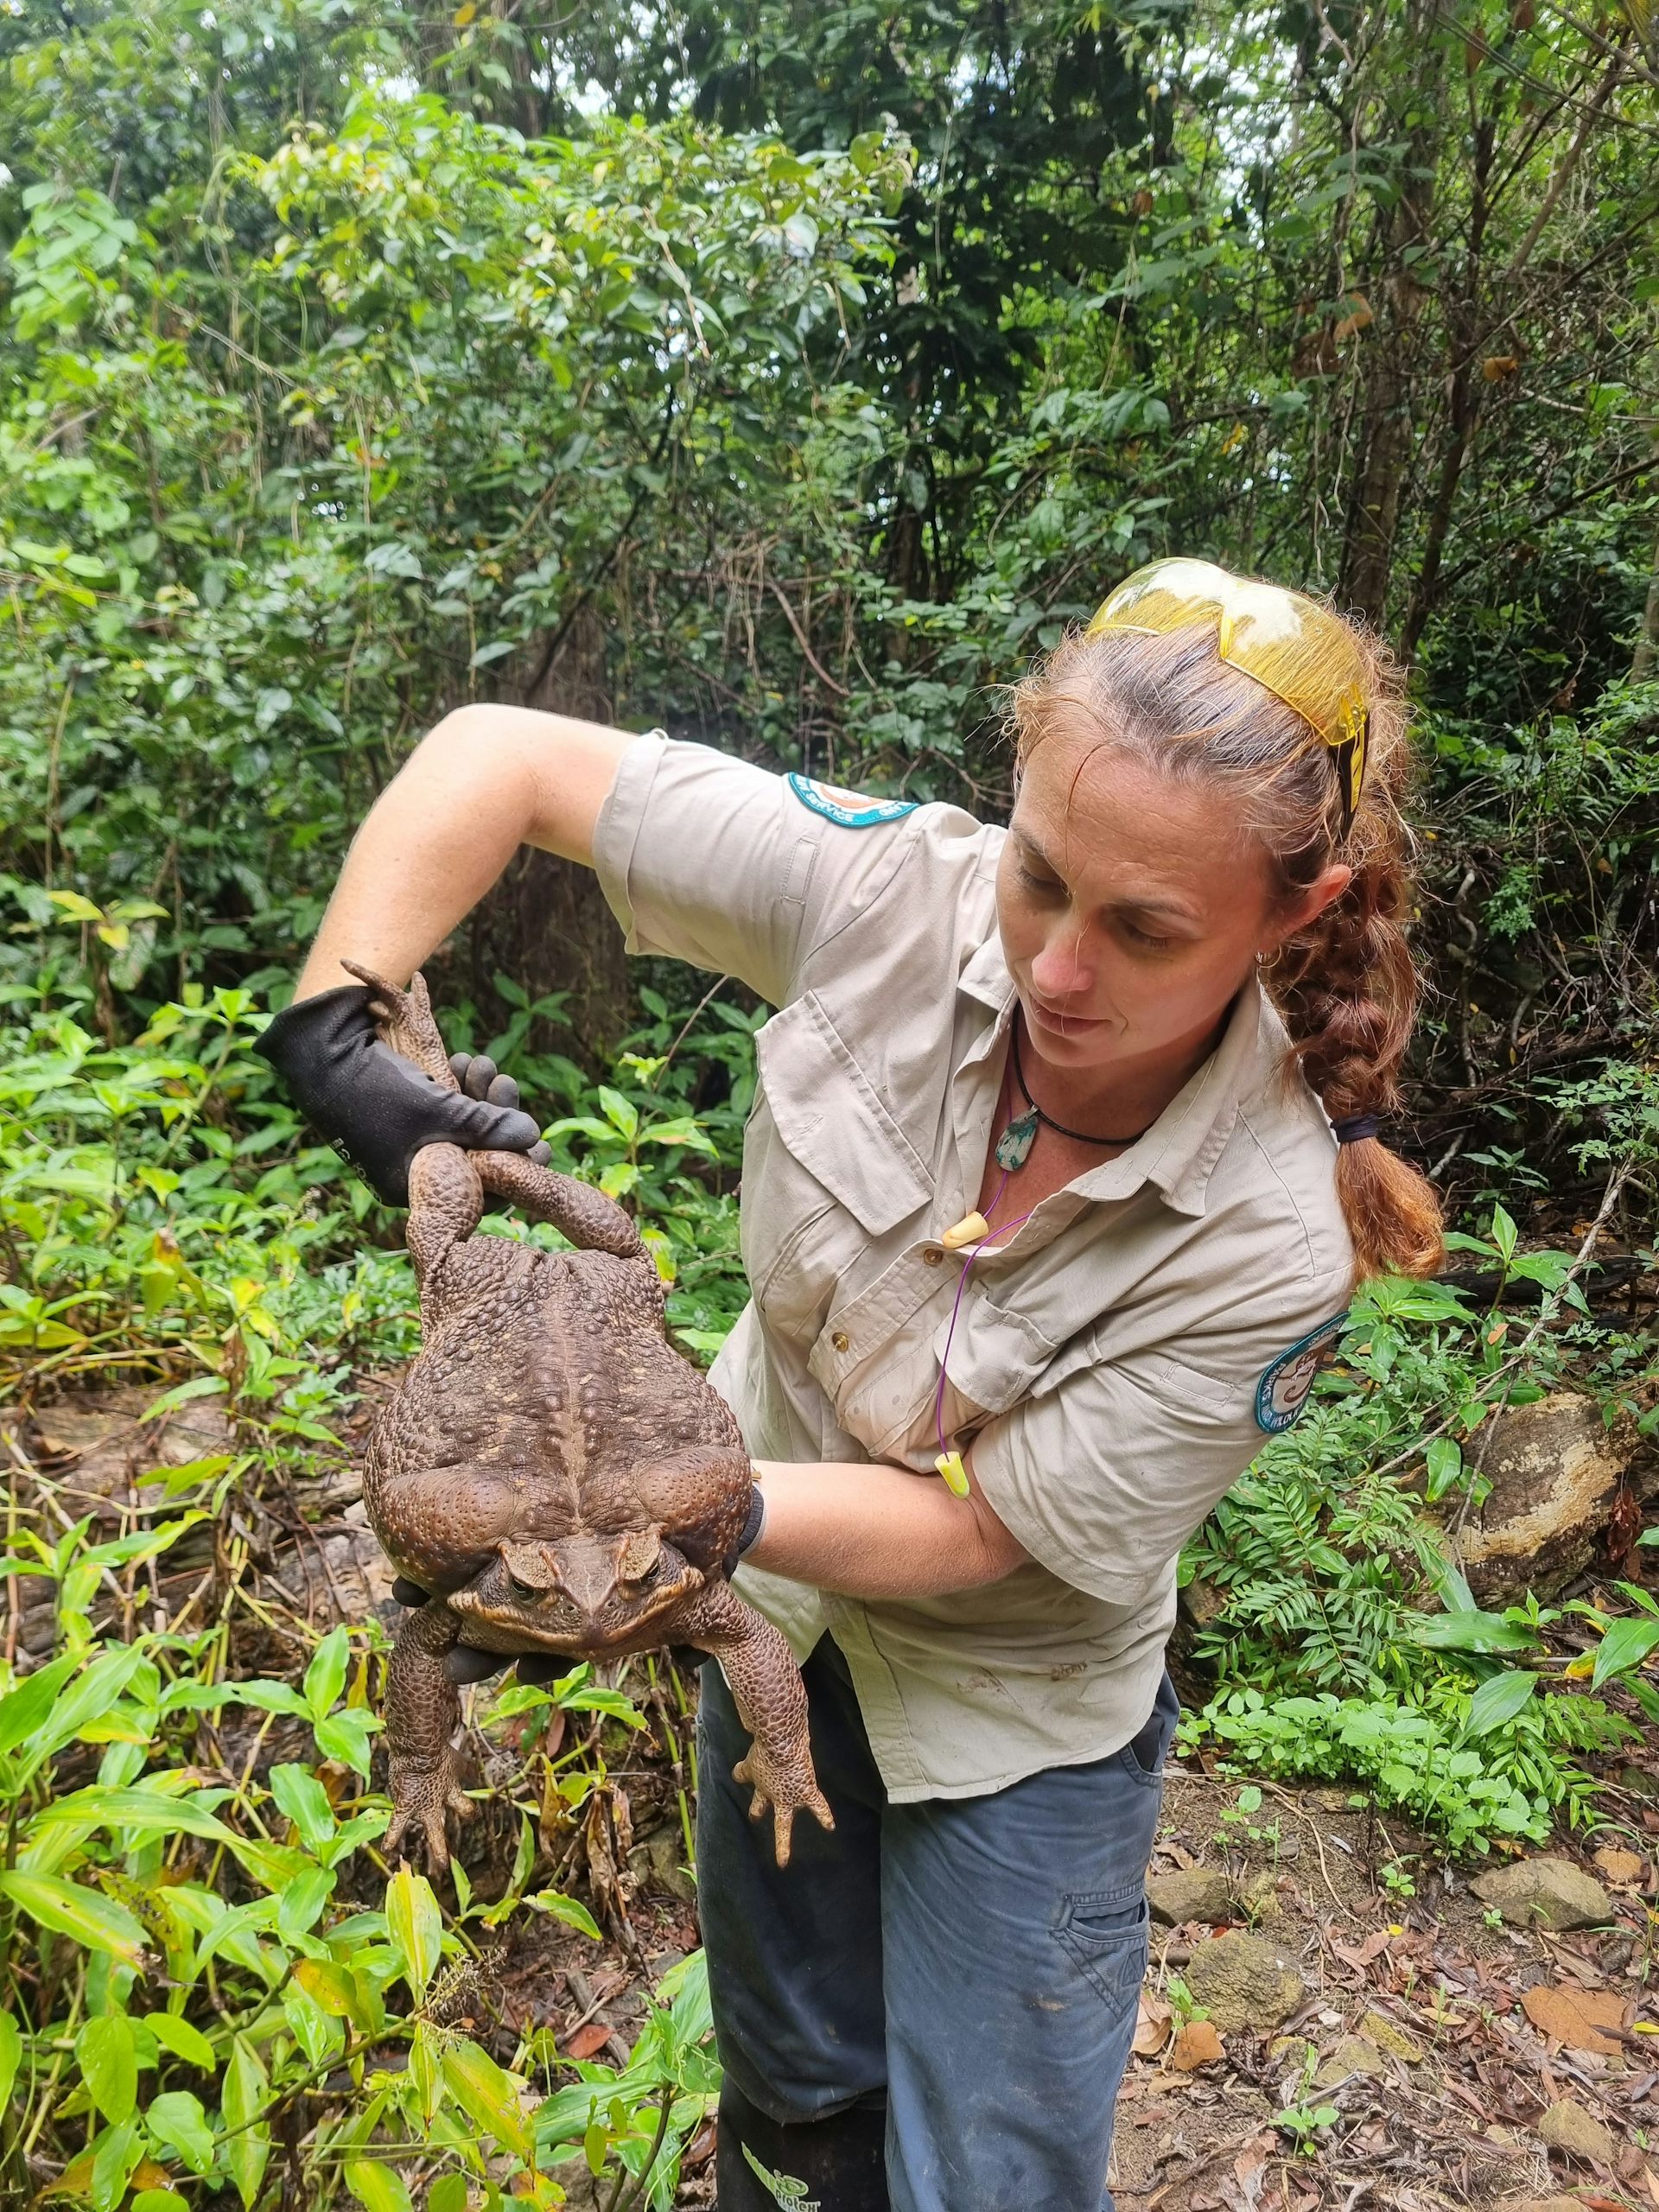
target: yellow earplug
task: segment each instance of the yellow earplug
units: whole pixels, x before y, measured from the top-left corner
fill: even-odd
[[[946,1249],[955,1250],[982,1240],[989,1232],[989,1224],[982,1214],[976,1210],[944,1231],[939,1241]]]
[[[969,1485],[961,1452],[957,1450],[950,1450],[938,1454],[935,1463],[937,1471],[952,1493],[958,1497],[964,1498],[969,1496]]]

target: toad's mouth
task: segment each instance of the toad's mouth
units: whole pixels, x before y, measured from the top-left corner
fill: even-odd
[[[542,1651],[580,1656],[653,1644],[658,1623],[704,1586],[704,1575],[666,1544],[657,1548],[647,1567],[639,1561],[637,1543],[630,1558],[623,1541],[574,1545],[504,1546],[468,1586],[452,1593],[448,1603],[465,1620],[467,1643],[494,1652]]]

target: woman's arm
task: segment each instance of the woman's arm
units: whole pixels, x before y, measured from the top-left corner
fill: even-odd
[[[456,710],[435,726],[378,800],[354,839],[295,995],[301,1000],[353,980],[339,964],[342,953],[402,984],[494,884],[522,842],[592,865],[594,828],[632,734],[567,716],[500,705],[473,705]]]
[[[757,1461],[754,1467],[766,1503],[763,1534],[745,1554],[746,1560],[767,1571],[849,1597],[874,1599],[938,1595],[998,1581],[1026,1561],[1028,1556],[985,1502],[973,1479],[969,1458],[970,1495],[959,1499],[940,1481],[883,1464]]]

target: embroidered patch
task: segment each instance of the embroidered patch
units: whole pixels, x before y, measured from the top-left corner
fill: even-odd
[[[1254,1413],[1258,1427],[1269,1434],[1279,1434],[1294,1424],[1304,1408],[1319,1371],[1341,1337],[1348,1320],[1347,1312],[1319,1325],[1283,1351],[1267,1367],[1256,1388]]]
[[[919,802],[868,800],[855,807],[845,805],[830,797],[814,780],[798,772],[790,772],[786,780],[795,797],[810,810],[842,827],[861,829],[896,821],[915,810]]]

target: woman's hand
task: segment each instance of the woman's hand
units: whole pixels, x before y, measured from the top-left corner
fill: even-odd
[[[754,1462],[766,1503],[765,1528],[746,1555],[747,1562],[772,1573],[855,1599],[876,1599],[940,1595],[996,1582],[1028,1560],[1028,1555],[994,1512],[973,1483],[970,1451],[963,1454],[969,1482],[969,1497],[960,1499],[938,1478],[880,1463]]]

